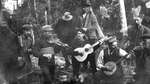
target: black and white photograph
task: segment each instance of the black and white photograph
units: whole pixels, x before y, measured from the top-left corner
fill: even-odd
[[[0,0],[0,84],[150,84],[150,0]]]

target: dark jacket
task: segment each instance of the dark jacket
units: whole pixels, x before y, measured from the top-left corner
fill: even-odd
[[[51,47],[55,49],[54,50],[53,52],[55,52],[51,54],[53,54],[52,60],[54,61],[54,54],[59,51],[56,51],[58,46],[56,44],[52,43],[48,43],[48,41],[43,39],[40,39],[36,41],[34,47],[33,48],[33,52],[34,56],[39,57],[39,65],[42,64],[47,64],[49,62],[48,58],[44,57],[42,52],[41,51],[42,47],[43,48]]]

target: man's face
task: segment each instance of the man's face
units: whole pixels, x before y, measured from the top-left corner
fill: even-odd
[[[85,34],[79,31],[77,33],[77,38],[82,41],[84,41],[84,38]]]

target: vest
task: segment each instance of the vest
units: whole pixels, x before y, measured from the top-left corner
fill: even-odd
[[[119,55],[119,48],[115,48],[112,52],[111,50],[112,53],[109,54],[108,51],[108,49],[105,49],[104,52],[104,64],[110,61],[116,62],[122,57],[120,56]],[[123,77],[123,71],[121,65],[121,63],[118,63],[117,66],[117,70],[111,77],[111,79],[114,79],[119,78],[119,79]]]
[[[117,48],[113,50],[112,53],[109,54],[109,53],[108,49],[105,49],[104,52],[104,64],[110,61],[111,61],[115,62],[121,58],[119,55],[119,48]]]
[[[45,40],[41,40],[39,45],[40,49],[40,51],[38,51],[43,55],[41,56],[39,58],[39,65],[46,65],[51,63],[52,65],[54,63],[54,59],[55,49],[54,50],[55,45],[54,47],[55,44],[51,44],[49,43]],[[43,54],[52,54],[52,58],[50,60],[46,57],[44,57]]]

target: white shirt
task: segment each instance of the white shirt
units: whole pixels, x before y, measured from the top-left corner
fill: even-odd
[[[84,13],[83,16],[84,20],[86,17],[87,13]]]

